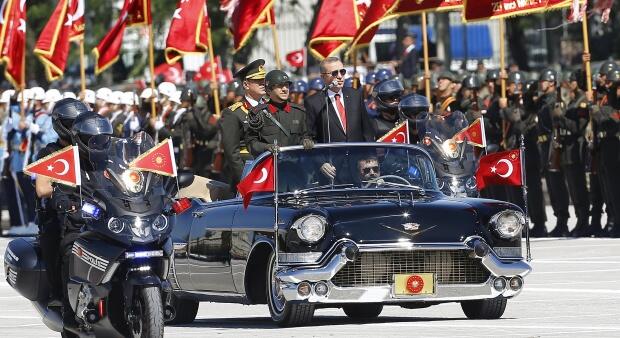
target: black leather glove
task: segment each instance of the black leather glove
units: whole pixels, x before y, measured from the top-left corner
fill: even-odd
[[[302,140],[302,144],[305,150],[309,150],[313,149],[314,145],[314,141],[312,139],[306,138]]]

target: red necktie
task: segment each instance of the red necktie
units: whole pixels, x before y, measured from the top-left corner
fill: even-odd
[[[334,95],[336,103],[336,104],[340,118],[342,122],[343,128],[346,134],[347,128],[347,124],[345,108],[340,100],[340,94],[336,94]]]

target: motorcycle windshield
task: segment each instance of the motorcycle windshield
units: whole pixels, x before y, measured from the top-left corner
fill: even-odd
[[[469,126],[464,114],[458,111],[446,116],[435,114],[429,114],[420,118],[416,123],[421,145],[427,150],[433,160],[439,187],[445,194],[452,196],[477,196],[475,173],[479,159],[473,146],[469,144],[466,136],[462,131]]]

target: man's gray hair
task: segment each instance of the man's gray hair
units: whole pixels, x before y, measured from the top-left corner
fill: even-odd
[[[321,73],[324,73],[326,68],[325,67],[326,64],[341,62],[341,60],[339,57],[335,56],[331,56],[322,60],[320,64],[320,69]]]

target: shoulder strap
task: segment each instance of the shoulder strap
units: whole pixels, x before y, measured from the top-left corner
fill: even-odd
[[[264,109],[260,111],[268,118],[288,137],[290,137],[290,132],[270,113]]]

